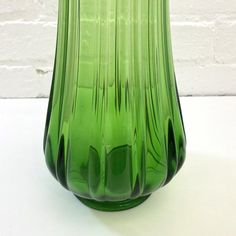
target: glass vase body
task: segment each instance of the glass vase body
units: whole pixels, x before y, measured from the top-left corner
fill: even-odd
[[[186,141],[175,78],[171,45],[168,0],[59,0],[59,10],[56,54],[46,124],[44,142],[44,148],[47,165],[54,177],[66,188],[72,192],[85,204],[93,208],[106,211],[114,211],[128,209],[141,203],[153,192],[168,183],[181,167],[185,158],[185,147]]]

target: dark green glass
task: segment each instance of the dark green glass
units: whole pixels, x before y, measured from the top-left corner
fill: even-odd
[[[175,78],[171,45],[168,0],[59,0],[59,11],[57,44],[53,78],[50,95],[44,141],[44,148],[47,166],[58,181],[66,188],[72,192],[85,204],[93,208],[106,211],[114,211],[128,209],[141,203],[154,191],[168,183],[181,167],[185,158],[185,149],[186,141]]]

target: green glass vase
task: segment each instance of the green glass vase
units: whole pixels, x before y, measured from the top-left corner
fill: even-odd
[[[56,179],[66,188],[72,192],[85,204],[93,208],[106,211],[116,211],[131,208],[143,202],[151,193],[168,183],[178,171],[184,162],[186,141],[176,83],[173,62],[170,33],[169,10],[169,0],[59,0],[59,10],[57,43],[53,79],[51,88],[45,132],[44,145],[47,166]]]

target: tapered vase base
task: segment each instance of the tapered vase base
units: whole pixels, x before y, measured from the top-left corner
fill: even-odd
[[[150,195],[140,197],[136,199],[131,199],[123,201],[111,202],[113,201],[107,201],[101,202],[103,201],[97,201],[89,199],[82,198],[75,195],[83,204],[89,207],[97,210],[110,212],[127,210],[135,207],[139,205],[145,201]]]

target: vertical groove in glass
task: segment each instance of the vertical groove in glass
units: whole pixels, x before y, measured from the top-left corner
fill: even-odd
[[[57,43],[54,70],[44,137],[44,147],[47,164],[53,175],[67,188],[82,199],[84,203],[96,208],[106,210],[116,210],[128,208],[141,203],[149,194],[170,181],[177,172],[184,162],[186,141],[175,78],[171,46],[168,0],[117,0],[113,1],[105,0],[59,0],[59,9]]]

